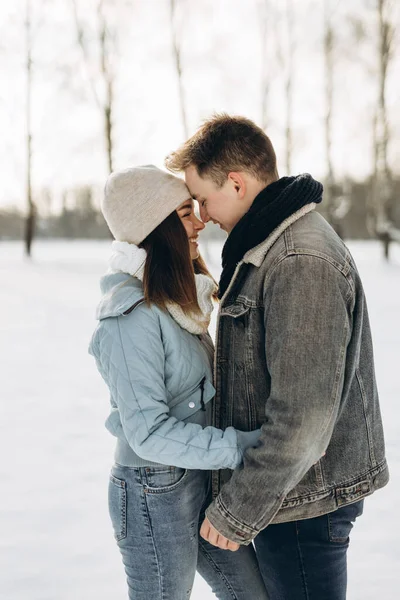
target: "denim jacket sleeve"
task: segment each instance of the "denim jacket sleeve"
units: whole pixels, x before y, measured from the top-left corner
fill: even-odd
[[[326,260],[312,255],[296,255],[284,258],[264,283],[264,313],[266,365],[271,377],[271,391],[266,403],[266,418],[257,447],[246,451],[243,468],[237,469],[206,512],[207,516],[215,528],[228,539],[246,545],[273,520],[287,494],[322,456],[328,446],[339,407],[343,385],[346,350],[350,338],[353,289],[345,273]]]
[[[165,362],[161,331],[157,318],[149,312],[135,324],[135,340],[130,336],[126,328],[121,326],[121,317],[108,319],[95,352],[99,369],[116,400],[125,437],[136,454],[144,459],[190,469],[214,469],[225,468],[234,469],[242,462],[244,451],[249,445],[253,445],[260,432],[237,432],[232,426],[223,431],[213,427],[203,427],[199,424],[183,422],[169,415],[169,411],[164,378]]]

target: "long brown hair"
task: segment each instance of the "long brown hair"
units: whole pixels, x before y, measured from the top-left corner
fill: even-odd
[[[211,276],[201,256],[193,261],[191,260],[189,242],[184,226],[175,210],[155,229],[147,236],[140,245],[146,250],[147,256],[144,271],[143,283],[145,300],[148,304],[153,303],[164,309],[169,301],[179,304],[185,313],[200,313],[200,308],[198,304],[196,287],[194,275],[200,273]]]

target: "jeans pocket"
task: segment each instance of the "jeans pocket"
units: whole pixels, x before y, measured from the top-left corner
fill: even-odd
[[[343,507],[327,515],[328,523],[329,538],[330,542],[342,544],[349,544],[349,536],[356,518],[362,514],[363,510],[363,500]]]
[[[179,467],[171,466],[167,466],[163,467],[146,467],[145,469],[144,488],[147,493],[165,493],[174,490],[184,482],[188,474],[188,470]]]
[[[114,532],[114,536],[117,541],[120,541],[126,537],[127,533],[127,521],[126,508],[127,504],[126,491],[126,482],[110,474],[109,483],[109,492],[108,496],[109,508],[109,512]]]

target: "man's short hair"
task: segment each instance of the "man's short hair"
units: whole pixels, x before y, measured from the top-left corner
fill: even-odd
[[[230,116],[226,114],[216,114],[210,119],[205,121],[198,131],[179,148],[165,159],[165,165],[170,171],[177,172],[183,171],[190,166],[195,166],[199,176],[210,179],[220,187],[224,184],[229,173],[233,171],[243,171],[250,174],[259,181],[267,184],[278,178],[275,151],[269,138],[260,127],[247,118]]]

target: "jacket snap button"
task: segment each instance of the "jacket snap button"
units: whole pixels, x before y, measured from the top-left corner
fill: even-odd
[[[195,408],[195,403],[191,401],[188,406],[191,408]]]

